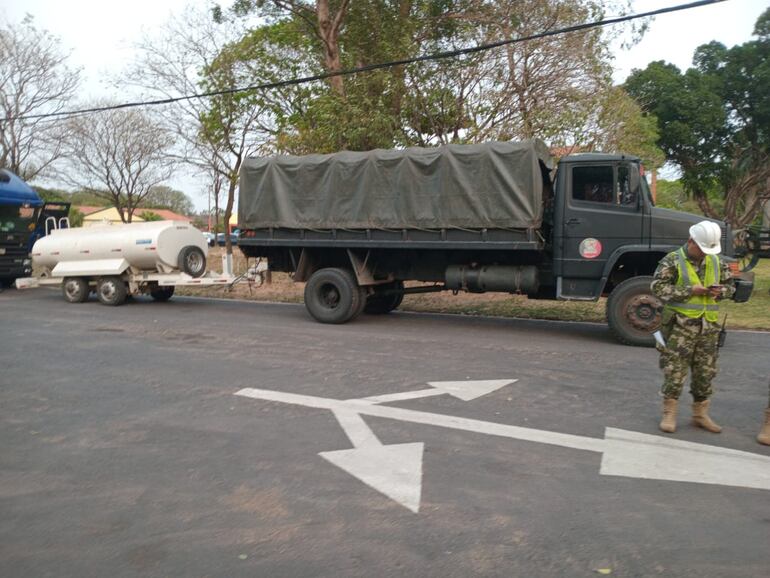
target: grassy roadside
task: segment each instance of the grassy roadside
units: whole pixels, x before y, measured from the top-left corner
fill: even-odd
[[[446,292],[405,296],[400,309],[409,311],[557,320],[605,322],[605,300],[594,303],[530,300],[524,296],[492,293],[479,295],[463,293],[456,295]],[[726,301],[721,310],[728,315],[727,327],[735,329],[749,329],[770,331],[770,260],[763,260],[755,269],[755,290],[749,302],[741,304]],[[228,293],[221,289],[179,289],[178,294],[209,296],[270,301],[302,303],[304,284],[293,283],[286,274],[272,273],[272,284],[249,288],[244,282]],[[221,256],[224,250],[220,248],[212,248],[209,254],[209,267],[214,270],[219,269]],[[234,271],[239,272],[246,270],[246,261],[236,248],[234,252]]]

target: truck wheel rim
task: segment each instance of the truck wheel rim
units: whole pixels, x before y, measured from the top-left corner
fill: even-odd
[[[661,304],[657,299],[649,295],[637,295],[629,299],[626,308],[626,315],[632,326],[641,331],[648,332],[652,332],[659,327],[661,320]]]
[[[100,291],[102,295],[105,299],[110,300],[115,296],[116,292],[116,288],[113,282],[108,282],[103,284]]]
[[[199,272],[203,265],[203,261],[200,255],[196,253],[192,253],[187,256],[187,267],[190,272],[195,273]]]
[[[320,301],[326,309],[336,309],[340,303],[340,294],[337,288],[331,284],[325,284],[320,287],[319,292]]]
[[[68,281],[65,285],[65,292],[69,298],[76,298],[79,294],[79,286],[77,282],[72,281]]]

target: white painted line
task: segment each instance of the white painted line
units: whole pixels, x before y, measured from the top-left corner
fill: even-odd
[[[758,489],[770,490],[770,457],[742,451],[610,428],[606,428],[605,435],[607,446],[602,458],[600,473],[606,475],[685,482],[692,482]]]
[[[548,444],[588,451],[600,452],[604,451],[605,440],[574,435],[483,421],[387,406],[374,405],[364,401],[352,400],[337,400],[312,396],[251,388],[247,388],[237,391],[236,395],[252,398],[330,410],[353,410],[359,414],[368,415],[483,434]]]
[[[770,490],[770,457],[752,453],[611,428],[605,430],[605,439],[600,439],[431,413],[378,405],[356,400],[338,400],[251,388],[239,390],[236,395],[259,399],[326,409],[333,411],[343,410],[396,420],[553,445],[603,454],[600,473],[607,475],[721,485]]]
[[[446,394],[451,395],[464,401],[469,401],[488,394],[517,381],[516,379],[506,379],[504,380],[469,380],[463,381],[429,382],[433,389],[419,390],[367,397],[357,400],[376,404],[407,400]]]
[[[430,389],[411,391],[381,395],[349,400],[350,401],[358,401],[376,404],[407,400],[435,396],[442,395],[446,392],[433,388]]]
[[[358,448],[369,447],[382,446],[382,444],[357,412],[349,410],[338,409],[333,412],[340,425],[354,446]]]

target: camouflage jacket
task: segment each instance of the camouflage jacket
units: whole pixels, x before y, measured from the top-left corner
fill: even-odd
[[[651,285],[652,292],[665,303],[672,302],[686,302],[691,296],[692,286],[681,286],[677,285],[678,277],[678,258],[675,251],[666,255],[659,263],[654,275],[654,279]],[[728,265],[720,256],[720,284],[724,285],[721,296],[718,300],[729,298],[735,293],[734,281]],[[689,262],[693,265],[700,279],[704,278],[705,270],[705,259],[697,263],[689,257],[685,245],[685,253]],[[684,322],[690,319],[680,315],[674,314]]]

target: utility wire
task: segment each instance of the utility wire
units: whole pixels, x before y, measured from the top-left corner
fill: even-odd
[[[313,82],[339,76],[345,76],[421,62],[439,60],[486,51],[508,45],[606,26],[648,17],[696,8],[725,1],[726,0],[700,0],[690,3],[668,7],[646,12],[586,23],[544,32],[524,37],[504,40],[476,46],[381,63],[282,81],[231,88],[162,99],[124,103],[120,104],[51,113],[2,118],[0,122],[59,117],[67,117],[120,109],[169,104],[177,102],[259,90],[266,90]]]

